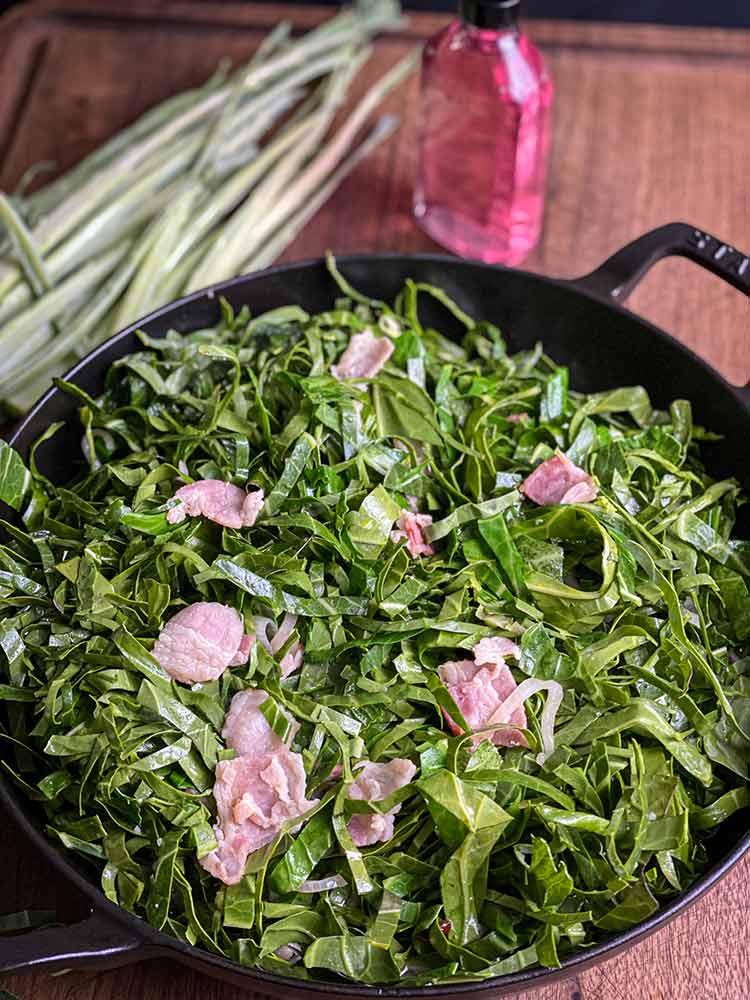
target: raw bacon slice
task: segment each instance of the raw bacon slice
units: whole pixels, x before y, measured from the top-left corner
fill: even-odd
[[[284,746],[260,710],[260,706],[268,696],[265,691],[257,689],[247,689],[234,695],[225,719],[222,736],[227,746],[241,754],[260,754],[272,752]],[[300,725],[283,709],[281,710],[292,725],[286,742],[290,744]]]
[[[348,798],[372,802],[384,800],[397,790],[410,782],[416,772],[416,767],[409,760],[397,758],[385,763],[364,762],[355,781],[348,790]],[[355,846],[367,846],[379,842],[385,842],[393,836],[395,815],[401,808],[399,803],[385,815],[375,814],[355,814],[350,820],[347,827]]]
[[[297,640],[289,649],[280,662],[280,671],[283,677],[287,677],[301,667],[303,663],[304,645]],[[278,629],[271,640],[269,646],[271,653],[276,654],[284,646],[294,629],[298,616],[287,613]]]
[[[340,380],[351,378],[372,378],[378,374],[393,353],[394,346],[390,338],[375,336],[370,328],[364,330],[352,336],[337,365],[332,366],[331,372],[334,377]]]
[[[238,652],[230,662],[230,666],[242,665],[247,663],[253,643],[257,640],[253,634],[245,634],[242,638]]]
[[[247,661],[254,637],[244,633],[244,621],[236,609],[214,602],[199,602],[182,609],[165,624],[153,647],[152,653],[165,671],[175,679],[184,683],[205,682],[218,679],[229,665],[241,665]]]
[[[474,660],[449,661],[438,667],[438,673],[473,733],[488,725],[497,711],[518,686],[503,658],[507,655],[518,655],[518,647],[507,639],[497,638],[488,638],[480,641],[474,649]],[[475,745],[485,738],[490,738],[496,745],[508,747],[528,745],[522,732],[511,729],[499,729],[491,734],[478,734],[472,739]],[[510,715],[509,725],[526,728],[527,722],[524,707],[520,706]],[[457,734],[463,731],[448,714],[444,713],[451,731]]]
[[[435,548],[424,539],[422,528],[432,524],[432,515],[413,513],[409,511],[403,511],[399,517],[398,524],[398,530],[391,531],[391,541],[397,543],[405,538],[407,550],[414,557],[425,555],[435,555]]]
[[[306,800],[306,777],[301,755],[282,746],[269,753],[243,755],[217,764],[213,792],[218,814],[218,822],[214,828],[218,843],[218,848],[200,860],[204,868],[227,885],[236,884],[242,879],[248,856],[274,839],[284,823],[300,816],[317,804],[317,800]]]
[[[598,488],[592,478],[563,454],[557,454],[542,463],[523,481],[520,487],[521,492],[538,505],[550,505],[591,502],[598,496]]]
[[[180,500],[179,504],[169,509],[167,513],[167,521],[171,524],[181,523],[188,516],[195,517],[200,516],[227,527],[237,529],[253,526],[264,504],[264,493],[262,489],[247,493],[238,486],[219,480],[208,479],[181,487],[174,495],[173,499]]]
[[[280,671],[283,678],[288,676],[300,669],[303,663],[304,653],[304,645],[300,642],[296,642],[284,656],[280,663]]]

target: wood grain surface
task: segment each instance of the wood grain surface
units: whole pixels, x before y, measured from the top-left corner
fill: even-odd
[[[551,275],[572,276],[588,272],[622,244],[660,223],[683,218],[748,251],[750,244],[750,32],[615,25],[536,22],[530,30],[547,55],[556,86],[553,149],[543,238],[525,266]],[[95,0],[47,0],[24,5],[0,23],[0,187],[12,189],[31,164],[46,159],[66,168],[151,104],[208,76],[221,56],[245,59],[269,27],[285,14],[303,29],[331,11],[250,4]],[[565,982],[522,995],[523,1000],[742,1000],[750,998],[750,860],[744,859],[716,889],[668,927],[616,959]],[[315,256],[325,250],[435,250],[435,245],[415,227],[410,212],[418,86],[416,78],[389,99],[386,110],[402,114],[402,130],[356,171],[284,255],[287,260]],[[734,291],[683,260],[657,264],[628,304],[690,345],[736,383],[750,380],[749,303]],[[248,995],[162,960],[99,974],[71,973],[54,978],[41,974],[9,976],[0,985],[25,1000],[237,1000]],[[0,912],[46,904],[64,912],[76,905],[65,888],[0,821],[0,853],[5,859],[0,885]],[[402,32],[380,40],[353,96],[404,52],[446,22],[438,15],[414,15]]]

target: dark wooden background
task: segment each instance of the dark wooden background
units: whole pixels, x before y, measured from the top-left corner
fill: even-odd
[[[529,29],[547,54],[557,89],[553,146],[544,234],[527,265],[533,270],[560,276],[585,274],[626,241],[663,222],[684,219],[748,251],[750,245],[750,32],[534,21]],[[245,59],[268,28],[286,13],[302,28],[331,12],[262,4],[87,0],[46,0],[17,7],[0,25],[0,187],[12,189],[30,163],[53,158],[64,169],[157,100],[207,77],[222,55]],[[750,999],[750,862],[746,859],[708,896],[670,926],[622,956],[567,982],[523,995],[524,1000],[744,1000]],[[402,130],[357,170],[284,256],[291,260],[318,255],[323,251],[436,249],[414,225],[410,212],[417,91],[416,78],[389,99],[386,109],[403,115]],[[750,310],[740,295],[683,260],[659,263],[633,296],[629,306],[677,335],[738,384],[750,380]],[[43,975],[6,977],[2,985],[23,1000],[235,1000],[248,995],[162,961],[100,974],[73,973],[53,979]],[[0,912],[48,903],[62,910],[70,906],[69,892],[0,821],[0,852],[5,861],[0,878]],[[419,14],[400,34],[380,40],[355,92],[446,21],[441,15]]]

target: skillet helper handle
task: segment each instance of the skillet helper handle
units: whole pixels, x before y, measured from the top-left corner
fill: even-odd
[[[84,969],[106,969],[121,966],[145,957],[143,941],[124,926],[109,919],[94,909],[86,918],[77,923],[36,929],[14,935],[0,936],[0,974],[5,973],[38,970],[54,972],[75,968]]]
[[[592,273],[571,282],[578,289],[609,301],[622,302],[656,262],[670,256],[683,256],[705,268],[746,294],[750,296],[750,257],[711,235],[686,223],[676,222],[659,227],[636,239],[614,254]]]

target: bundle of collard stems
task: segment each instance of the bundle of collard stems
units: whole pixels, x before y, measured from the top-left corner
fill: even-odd
[[[399,62],[374,83],[340,123],[337,118],[355,77],[370,56],[373,35],[400,26],[402,16],[391,0],[365,0],[298,38],[292,38],[290,25],[284,21],[270,32],[248,63],[229,73],[223,66],[200,88],[180,93],[151,109],[68,172],[29,196],[0,194],[0,406],[7,416],[25,413],[51,381],[106,338],[161,305],[216,282],[272,264],[360,161],[398,127],[396,115],[372,116],[383,100],[417,65],[416,51]]]

